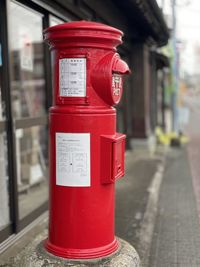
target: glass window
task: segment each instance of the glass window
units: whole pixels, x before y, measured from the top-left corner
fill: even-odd
[[[1,94],[1,85],[0,87],[0,122],[3,118],[3,106]]]
[[[11,90],[13,111],[13,115],[15,118],[34,117],[45,115],[45,90],[44,67],[43,39],[42,32],[43,31],[42,24],[42,15],[15,2],[10,2],[9,11],[9,27],[10,49],[11,71]]]
[[[48,178],[47,167],[48,150],[47,137],[47,130],[45,126],[36,126],[29,128],[16,130],[16,142],[17,164],[18,189],[19,201],[19,215],[20,219],[24,217],[37,208],[42,204],[47,201],[48,197],[48,189],[47,182],[48,184],[47,176]]]
[[[5,129],[0,127],[0,231],[6,227],[9,223],[10,222],[9,207],[9,187],[8,172],[8,168],[7,163],[8,165],[7,152],[7,142]],[[5,112],[4,107],[5,109],[5,104],[2,97],[2,75],[3,77],[2,70],[3,65],[2,58],[2,53],[1,38],[0,41],[0,125],[5,119]]]
[[[53,26],[64,23],[64,21],[54,16],[50,15],[50,26]]]
[[[0,120],[2,120],[3,114],[2,102],[1,89],[1,80],[2,66],[2,56],[1,43],[0,44]]]
[[[11,90],[13,117],[18,121],[24,118],[30,118],[30,124],[34,117],[40,117],[46,115],[45,98],[45,88],[43,38],[43,16],[35,11],[24,6],[19,3],[11,1],[9,7],[9,35],[10,39],[11,81]],[[48,148],[47,144],[48,140],[47,135],[47,125],[28,127],[22,123],[22,128],[15,130],[16,158],[17,174],[19,217],[21,219],[25,217],[41,206],[48,199],[47,172],[47,152]]]
[[[2,98],[2,51],[1,40],[0,42],[0,121],[4,119],[2,118],[5,118],[5,109],[4,111],[5,107],[5,104]]]
[[[0,133],[0,174],[1,172],[0,179],[0,230],[1,230],[6,226],[8,225],[10,221],[9,214],[9,188],[7,168],[7,149],[6,134],[4,133]]]

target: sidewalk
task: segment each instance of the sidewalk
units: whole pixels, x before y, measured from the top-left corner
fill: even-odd
[[[158,201],[158,210],[155,223],[150,253],[147,263],[144,267],[173,267],[177,266],[186,267],[200,267],[200,128],[199,119],[200,115],[199,96],[194,96],[193,99],[188,99],[190,102],[190,112],[189,121],[185,128],[186,133],[189,137],[190,141],[186,147],[178,149],[170,149],[167,155],[165,169],[164,173]]]
[[[200,204],[197,209],[196,204],[200,196],[198,193],[200,183],[198,177],[200,153],[194,151],[196,141],[186,147],[174,149],[170,148],[166,152],[163,147],[158,147],[157,151],[154,155],[150,155],[145,148],[126,152],[126,173],[125,177],[116,182],[116,235],[124,239],[134,246],[140,256],[142,262],[141,267],[173,267],[177,266],[186,267],[200,267],[200,229],[198,211],[200,211]],[[47,236],[47,229],[41,233],[34,237],[28,233],[15,244],[15,246],[4,252],[0,257],[0,266],[19,266],[19,261],[26,254],[24,250],[18,249],[18,242],[25,247],[33,241],[35,245]],[[4,264],[8,258],[15,257],[17,254],[17,258],[11,260],[9,264]],[[192,172],[189,171],[192,167]],[[44,224],[46,229],[46,222]]]
[[[158,209],[151,248],[149,262],[149,267],[169,267],[173,266],[190,267],[200,267],[200,227],[196,204],[195,196],[193,188],[192,177],[186,148],[180,149],[170,149],[166,159],[166,165],[158,203]]]
[[[127,241],[135,247],[140,256],[143,266],[150,251],[153,229],[157,212],[157,205],[160,187],[162,181],[165,157],[165,147],[159,147],[154,155],[150,155],[145,149],[138,149],[128,153],[127,155],[126,162],[126,174],[124,178],[116,183],[116,234]]]
[[[144,152],[136,151],[127,158],[127,171],[126,178],[117,185],[117,189],[116,200],[117,204],[116,211],[116,229],[118,235],[131,243],[136,249],[140,256],[143,267],[200,267],[200,180],[200,137],[199,136],[192,136],[191,141],[187,146],[180,148],[169,148],[166,154],[161,148],[161,153],[157,152],[152,158]]]
[[[119,237],[124,239],[130,243],[135,247],[139,254],[149,249],[149,237],[145,241],[148,246],[144,249],[143,243],[144,244],[141,230],[144,224],[147,205],[150,195],[152,195],[151,188],[153,180],[160,164],[162,164],[163,153],[163,149],[152,157],[145,149],[139,149],[129,152],[126,153],[126,174],[124,178],[116,182],[116,235]],[[17,248],[19,242],[21,248],[23,243],[25,248],[29,243],[33,241],[33,236],[27,233],[23,240],[20,240],[16,243],[14,249],[13,247],[4,252],[0,257],[0,266],[17,266],[18,262],[11,260],[11,265],[3,265],[3,263],[12,257],[19,256],[16,258],[20,259],[24,252]],[[36,243],[42,239],[47,232],[43,230],[43,234],[35,238]],[[155,210],[153,210],[153,217],[155,213]],[[46,227],[45,222],[44,225]]]

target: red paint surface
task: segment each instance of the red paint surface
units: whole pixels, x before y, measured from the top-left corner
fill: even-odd
[[[102,24],[82,21],[67,23],[49,28],[44,32],[45,40],[49,43],[53,57],[53,78],[54,104],[50,111],[50,203],[49,234],[48,239],[45,244],[46,249],[55,255],[73,259],[78,258],[93,258],[102,257],[110,254],[117,250],[118,244],[114,234],[114,210],[115,196],[114,191],[115,179],[120,178],[124,173],[124,140],[125,136],[116,133],[116,111],[112,106],[120,101],[122,93],[122,84],[120,84],[120,94],[113,96],[112,75],[115,73],[122,75],[129,72],[128,66],[120,58],[116,52],[116,46],[121,43],[122,32],[114,28]],[[90,133],[91,139],[90,143],[91,161],[91,187],[71,187],[56,185],[56,169],[55,136],[55,132],[64,133]],[[86,58],[86,66],[87,70],[86,81],[87,86],[86,97],[59,97],[59,58]],[[104,173],[105,167],[102,158],[102,136],[110,137],[107,148],[104,143],[105,154],[106,150],[110,156],[110,169],[112,173],[110,177],[108,171]],[[103,181],[106,180],[106,184],[102,182],[102,173],[104,174]]]

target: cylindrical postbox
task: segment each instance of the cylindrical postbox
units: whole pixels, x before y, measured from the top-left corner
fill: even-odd
[[[49,44],[52,56],[52,67],[54,97],[53,105],[50,109],[50,183],[49,232],[48,239],[45,243],[46,249],[51,253],[58,256],[74,259],[88,259],[106,256],[116,251],[118,247],[118,242],[114,235],[115,181],[124,175],[124,157],[125,135],[116,132],[116,110],[112,106],[117,104],[120,100],[123,88],[123,75],[130,72],[126,63],[122,61],[116,51],[116,46],[121,43],[122,32],[117,29],[98,23],[81,21],[66,23],[48,28],[44,32],[45,41]]]

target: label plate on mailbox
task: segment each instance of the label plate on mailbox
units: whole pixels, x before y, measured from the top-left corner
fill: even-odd
[[[127,137],[123,134],[117,133],[114,135],[102,135],[101,138],[101,167],[100,171],[101,181],[104,184],[114,183],[116,180],[124,176],[124,165],[125,143],[125,137]]]
[[[90,185],[90,133],[56,133],[56,185],[68,186],[79,187],[89,187]]]
[[[63,58],[59,60],[59,76],[60,96],[63,97],[85,97],[86,95],[86,58]]]

